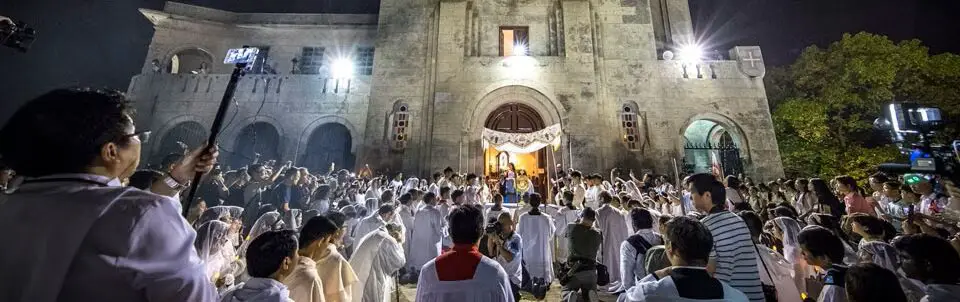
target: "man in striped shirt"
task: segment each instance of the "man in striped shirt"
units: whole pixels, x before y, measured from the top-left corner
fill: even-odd
[[[707,268],[718,279],[743,292],[751,301],[760,302],[765,301],[758,270],[756,255],[749,230],[743,220],[733,213],[725,209],[726,199],[725,189],[722,183],[715,179],[713,175],[705,173],[689,176],[683,183],[691,193],[691,198],[697,210],[707,214],[701,221],[713,235],[714,245]]]

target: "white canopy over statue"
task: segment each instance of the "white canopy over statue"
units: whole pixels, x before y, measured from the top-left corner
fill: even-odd
[[[531,153],[547,146],[553,146],[554,150],[559,148],[561,141],[562,130],[560,124],[555,124],[538,131],[530,133],[506,133],[484,128],[482,134],[483,146],[485,150],[488,146],[492,146],[498,151],[503,151],[515,153]]]

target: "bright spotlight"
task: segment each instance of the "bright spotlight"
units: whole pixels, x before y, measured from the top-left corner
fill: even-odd
[[[527,55],[527,51],[526,47],[522,44],[516,44],[514,47],[514,55],[517,56],[525,56]]]
[[[688,63],[696,63],[700,62],[703,58],[704,53],[702,49],[699,45],[687,45],[680,48],[677,56],[680,61]]]
[[[335,61],[332,66],[332,76],[336,79],[343,79],[352,78],[354,71],[354,65],[351,59],[342,58]]]

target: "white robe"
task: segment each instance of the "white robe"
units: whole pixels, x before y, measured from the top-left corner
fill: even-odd
[[[386,223],[379,214],[375,213],[367,217],[362,219],[352,232],[351,236],[355,244],[359,242],[363,237],[379,228],[384,227]]]
[[[555,233],[555,238],[560,238],[557,242],[557,251],[555,259],[560,262],[566,262],[569,256],[570,250],[568,240],[564,239],[567,231],[567,226],[573,223],[575,223],[578,218],[579,210],[575,209],[571,209],[567,207],[563,207],[558,214],[553,217]]]
[[[400,219],[404,228],[405,233],[404,236],[403,247],[406,254],[406,259],[409,259],[410,247],[410,242],[413,235],[414,220],[415,212],[410,206],[406,205],[401,205],[397,211],[397,215]]]
[[[358,241],[356,250],[350,260],[351,265],[357,275],[359,281],[353,288],[353,298],[363,297],[358,301],[367,302],[386,302],[391,301],[390,296],[396,289],[393,274],[405,264],[404,252],[400,244],[388,234],[385,228],[380,228],[370,233]]]
[[[549,284],[553,279],[553,240],[556,230],[552,218],[545,213],[538,215],[533,215],[526,213],[521,215],[519,219],[518,232],[523,241],[522,251],[525,264],[531,277],[536,278],[542,278]]]
[[[586,190],[584,204],[585,207],[590,207],[596,210],[599,206],[599,195],[601,191],[600,186],[592,186]]]
[[[434,206],[428,205],[416,213],[414,220],[414,226],[413,235],[410,241],[410,257],[407,262],[407,266],[412,268],[418,270],[426,263],[437,257],[440,253],[443,234],[443,229],[445,226],[445,220],[438,209]]]
[[[445,222],[452,208],[452,201],[448,201],[444,203],[437,206],[443,220]],[[442,232],[443,236],[441,246],[449,248],[453,246],[452,239],[449,235],[448,227],[445,223]]]
[[[586,190],[582,184],[577,184],[573,186],[572,190],[574,194],[573,202],[576,207],[581,208],[583,207],[584,199],[585,201]]]
[[[617,285],[620,278],[620,245],[629,235],[628,229],[625,219],[619,210],[610,206],[609,204],[604,204],[597,212],[597,225],[601,232],[603,239],[601,246],[602,263],[607,266],[610,277],[610,285]]]
[[[446,302],[450,301],[461,302],[514,302],[510,284],[506,272],[496,261],[484,256],[478,265],[472,279],[459,281],[440,281],[437,275],[434,259],[424,265],[419,275],[417,295],[415,301],[420,302]]]

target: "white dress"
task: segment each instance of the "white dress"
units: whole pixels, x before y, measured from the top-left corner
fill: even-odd
[[[434,259],[424,265],[419,275],[417,295],[415,301],[420,302],[514,302],[512,291],[506,272],[497,262],[483,255],[475,271],[473,279],[457,281],[440,281],[437,275]]]
[[[413,235],[410,241],[411,251],[408,260],[407,266],[412,268],[418,270],[426,263],[434,259],[440,254],[443,231],[445,224],[444,218],[436,207],[431,205],[427,205],[415,214]]]
[[[542,278],[548,283],[553,280],[553,237],[556,231],[554,224],[551,218],[545,213],[538,215],[533,215],[526,213],[519,217],[518,232],[523,241],[522,251],[525,264],[531,277],[536,278]]]

